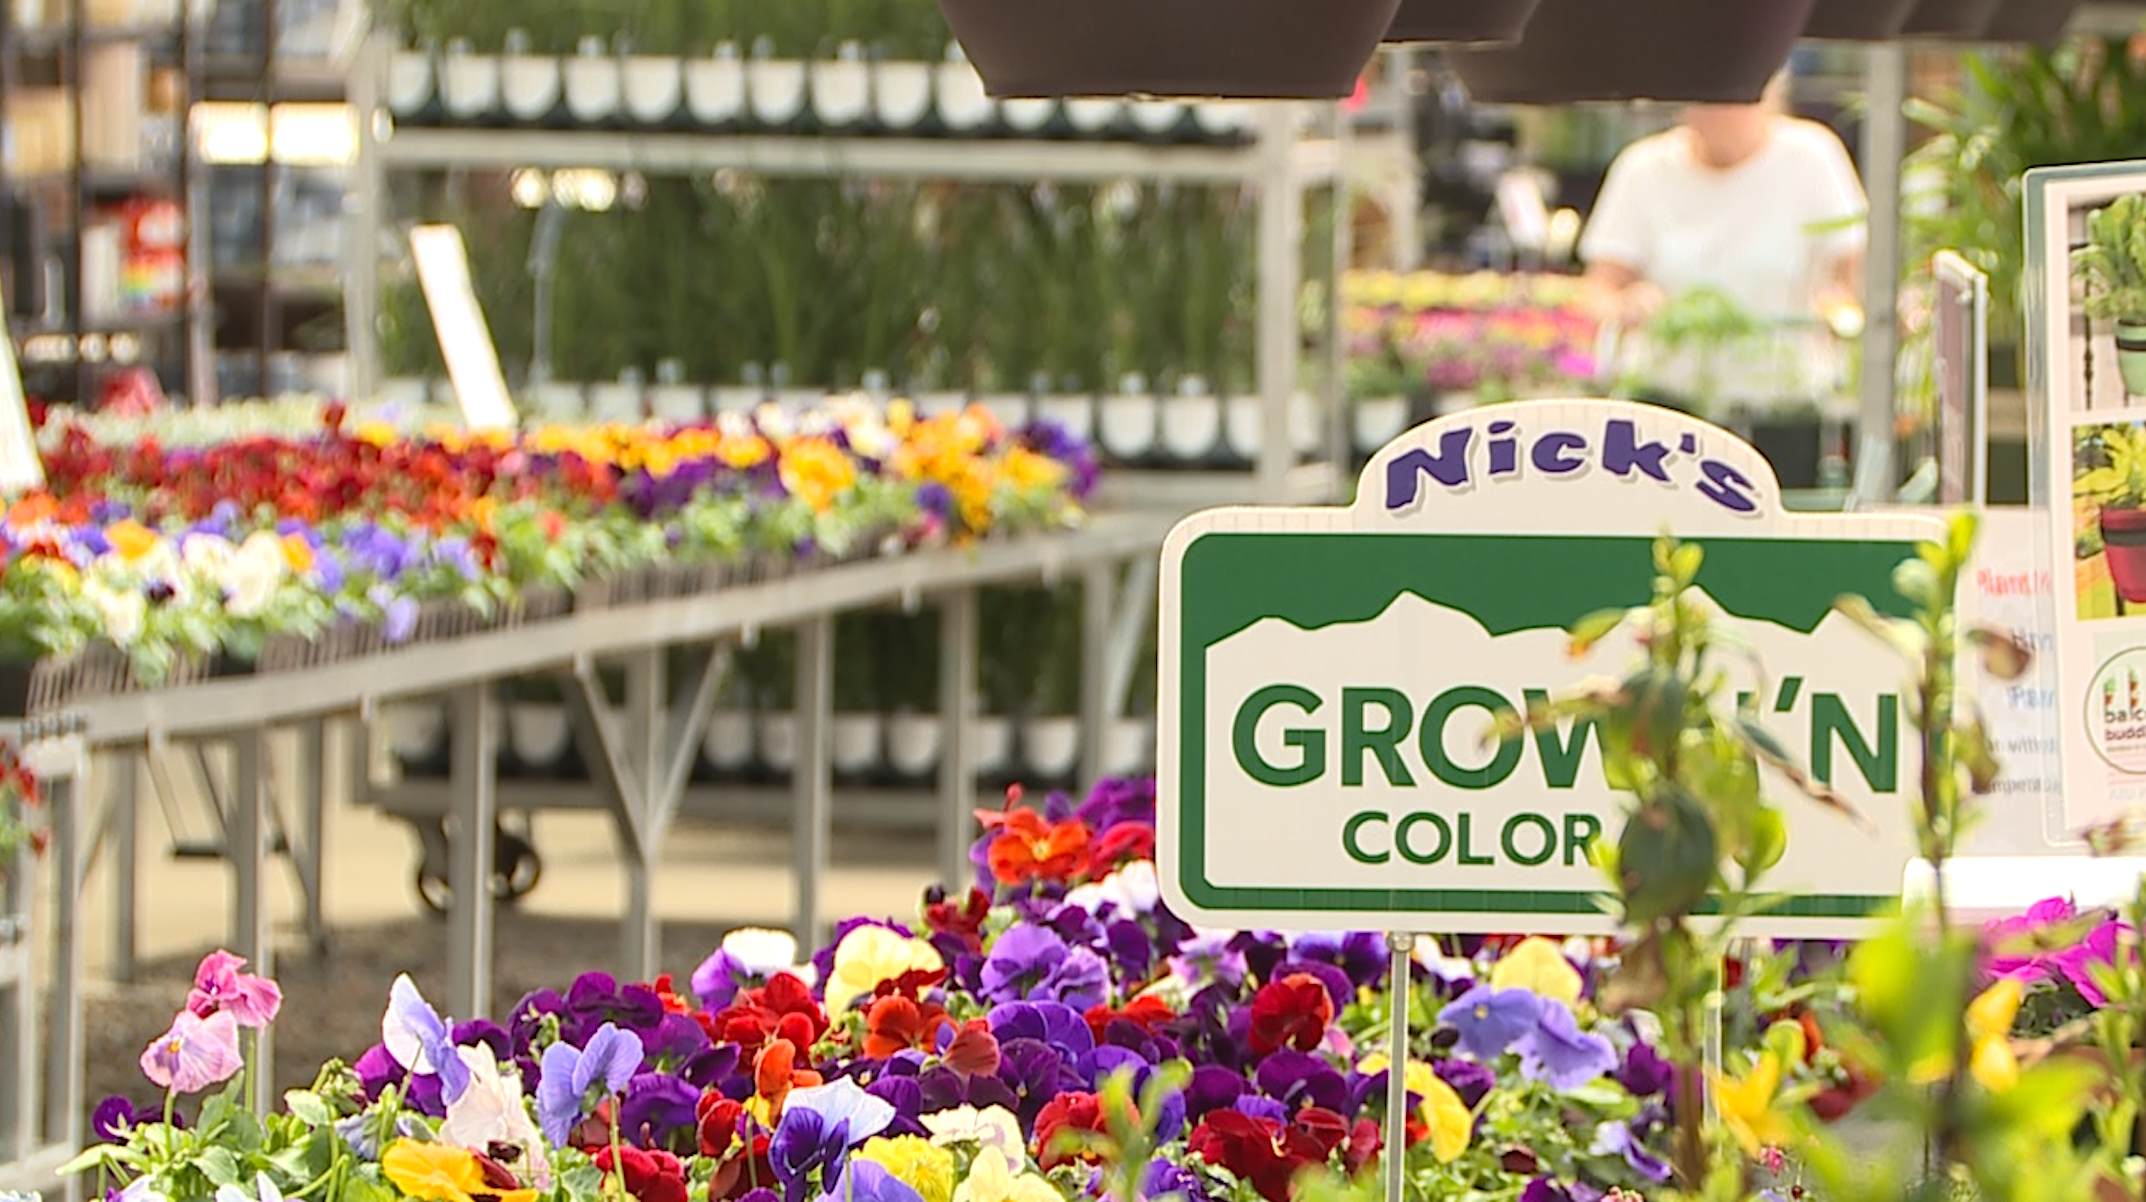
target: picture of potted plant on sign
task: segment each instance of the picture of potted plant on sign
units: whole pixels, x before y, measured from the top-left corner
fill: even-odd
[[[2074,542],[2078,615],[2082,620],[2123,616],[2146,601],[2146,427],[2136,424],[2111,424],[2081,428],[2075,432],[2073,464]]]
[[[2136,194],[2122,197],[2087,217],[2087,244],[2075,252],[2075,273],[2084,282],[2086,314],[2091,319],[2113,321],[2119,371],[2129,396],[2146,395],[2146,196]]]

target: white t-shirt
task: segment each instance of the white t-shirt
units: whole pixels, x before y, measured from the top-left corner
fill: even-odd
[[[1733,364],[1706,372],[1717,399],[1748,401],[1811,399],[1838,384],[1842,356],[1815,322],[1814,298],[1834,261],[1863,247],[1868,204],[1845,148],[1831,130],[1812,121],[1783,117],[1759,152],[1735,168],[1717,169],[1698,162],[1685,129],[1673,129],[1632,143],[1612,164],[1580,245],[1586,263],[1610,262],[1626,266],[1673,297],[1703,286],[1721,291],[1757,317],[1797,326],[1761,346],[1736,349]],[[1657,388],[1691,397],[1699,386],[1700,366],[1650,353],[1627,334],[1621,361]]]

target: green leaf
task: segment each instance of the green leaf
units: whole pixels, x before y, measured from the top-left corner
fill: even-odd
[[[193,1163],[213,1185],[238,1185],[240,1181],[240,1163],[237,1153],[229,1147],[213,1146],[196,1153]]]
[[[313,1092],[304,1090],[293,1090],[286,1093],[284,1099],[286,1108],[294,1116],[310,1127],[317,1128],[331,1125],[335,1117],[334,1112],[326,1102]]]
[[[1739,858],[1739,864],[1744,870],[1747,884],[1778,864],[1785,853],[1788,841],[1787,826],[1784,817],[1776,810],[1766,807],[1760,809],[1750,822],[1749,841]]]
[[[1569,629],[1571,651],[1576,656],[1582,655],[1615,630],[1627,620],[1632,611],[1628,609],[1608,609],[1594,612],[1582,618]]]

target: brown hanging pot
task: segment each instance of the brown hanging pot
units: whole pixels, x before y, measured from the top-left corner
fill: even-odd
[[[2003,0],[1920,0],[1901,31],[1902,36],[1951,40],[1975,40],[1984,36]]]
[[[2080,5],[2080,0],[2001,0],[1984,34],[1989,40],[2051,46],[2062,40],[2071,17]]]
[[[1542,0],[1403,0],[1383,40],[1389,43],[1429,42],[1455,44],[1482,43],[1489,44],[1518,42]]]
[[[1811,39],[1855,41],[1887,41],[1899,35],[1920,0],[1817,0],[1817,4],[1806,23],[1802,36]]]
[[[993,97],[1012,98],[1146,95],[1159,97],[1249,99],[1339,99],[1353,94],[1359,76],[1392,22],[1400,0],[1087,0],[939,0],[943,16]]]
[[[1754,103],[1786,61],[1816,2],[1812,0],[1543,0],[1517,47],[1455,48],[1445,56],[1474,99],[1479,103],[1550,104],[1643,99],[1724,103]]]

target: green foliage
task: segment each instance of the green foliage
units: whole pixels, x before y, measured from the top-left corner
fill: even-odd
[[[2146,427],[2114,424],[2082,428],[2075,433],[2073,490],[2075,499],[2092,501],[2102,508],[2124,510],[2146,507]]]
[[[1992,277],[1992,335],[1996,341],[2017,341],[2021,329],[2024,220],[2022,177],[2031,168],[2132,159],[2146,140],[2146,62],[2130,51],[2127,37],[2074,42],[2061,48],[1986,52],[1965,57],[1963,87],[1936,102],[1910,102],[1908,114],[1936,134],[1909,158],[1909,178],[1924,177],[1934,190],[1930,206],[1908,206],[1908,269],[1919,273],[1938,249],[1957,249]]]
[[[443,0],[391,0],[382,6],[382,21],[416,43],[440,43],[465,37],[480,51],[498,51],[510,29],[528,33],[535,54],[572,54],[582,36],[592,33],[612,34],[642,54],[701,54],[725,40],[749,47],[765,38],[773,54],[791,57],[826,55],[841,40],[858,39],[895,57],[938,59],[951,38],[932,0],[519,0],[513,5],[466,5]]]
[[[2090,317],[2129,322],[2146,322],[2146,195],[2126,195],[2088,216],[2088,243],[2074,252],[2073,262],[2076,275],[2084,282],[2086,311]]]

